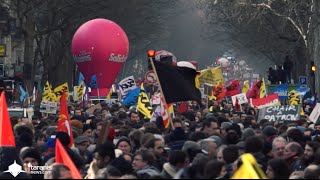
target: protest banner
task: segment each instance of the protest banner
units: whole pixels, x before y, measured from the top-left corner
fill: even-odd
[[[246,93],[240,93],[242,94],[238,94],[231,97],[233,105],[234,107],[236,104],[236,99],[238,99],[238,103],[239,105],[243,104],[248,103],[248,100],[246,96]]]
[[[57,102],[52,102],[42,101],[40,105],[40,112],[43,113],[52,114],[56,114],[57,112]]]
[[[254,99],[250,99],[251,106],[256,107],[259,109],[261,109],[265,107],[276,106],[280,106],[281,104],[279,100],[279,98],[278,94],[272,94],[264,98]]]
[[[259,110],[259,120],[264,119],[266,119],[270,121],[295,121],[299,119],[300,115],[301,105],[289,105],[285,106],[281,106],[267,107],[262,108],[264,109]]]

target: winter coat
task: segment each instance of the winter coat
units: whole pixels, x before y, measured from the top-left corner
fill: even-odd
[[[137,174],[138,179],[149,179],[151,177],[155,176],[160,175],[160,173],[158,169],[153,166],[148,165],[143,168],[144,169],[139,170],[136,172]]]
[[[173,179],[177,173],[179,171],[176,169],[177,168],[173,166],[169,163],[165,163],[163,166],[163,171],[161,172],[161,176],[166,179]]]

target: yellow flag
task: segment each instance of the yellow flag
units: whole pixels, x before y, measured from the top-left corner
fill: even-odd
[[[67,100],[69,97],[69,91],[68,84],[67,82],[59,86],[54,89],[54,93],[56,94],[56,99],[57,97],[56,101],[60,101],[61,96],[65,89],[66,93]]]
[[[84,82],[82,81],[79,86],[74,86],[74,93],[73,100],[76,101],[81,101],[84,95]]]
[[[293,90],[289,92],[288,95],[289,104],[291,105],[295,105],[302,104],[302,99],[300,94],[301,93],[294,90]]]
[[[247,79],[245,82],[244,80],[244,84],[242,89],[242,93],[247,93],[249,90],[250,89],[249,85],[249,81]]]
[[[49,101],[51,94],[51,90],[49,82],[47,81],[44,86],[43,90],[42,101]]]
[[[56,102],[56,97],[52,90],[52,87],[48,81],[47,81],[44,86],[42,98],[42,101],[45,101]]]
[[[112,87],[111,87],[107,96],[106,97],[107,100],[111,100],[111,96],[113,92]]]
[[[224,80],[221,67],[211,67],[213,68],[206,69],[201,71],[199,77],[200,84],[202,84],[206,83],[211,84],[215,86],[219,84],[221,82],[223,85],[225,82],[225,80]]]
[[[266,87],[265,82],[263,77],[262,82],[260,89],[260,98],[262,98],[266,97]]]
[[[300,115],[303,115],[301,116],[305,115],[303,108],[301,107]]]
[[[234,173],[231,179],[267,179],[266,175],[264,173],[260,167],[257,163],[253,155],[248,153],[246,154],[244,154],[241,156],[242,164],[238,170]]]
[[[149,98],[146,93],[144,89],[143,83],[142,82],[139,96],[138,98],[137,109],[138,113],[139,112],[145,116],[145,118],[151,119],[152,117],[152,113],[153,109],[150,102]]]

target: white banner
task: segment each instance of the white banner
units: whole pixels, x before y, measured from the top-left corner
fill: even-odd
[[[137,87],[136,84],[135,80],[133,76],[130,76],[120,81],[118,85],[119,85],[119,89],[120,91],[122,96],[125,96],[129,90],[132,90],[136,88]]]
[[[316,123],[320,115],[320,103],[317,103],[315,107],[309,117],[310,120],[314,123]]]
[[[248,100],[246,96],[246,93],[240,93],[242,94],[238,94],[231,97],[232,99],[233,106],[237,105],[236,104],[236,99],[238,99],[238,101],[239,105],[243,104],[248,103]]]
[[[57,112],[57,102],[48,102],[42,101],[40,105],[40,112],[45,113],[52,114],[56,114]]]

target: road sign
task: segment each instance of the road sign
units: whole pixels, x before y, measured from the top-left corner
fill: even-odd
[[[301,84],[305,84],[303,85],[308,84],[308,80],[307,76],[299,76],[299,83]]]
[[[157,82],[156,75],[153,71],[148,71],[145,76],[145,82],[147,82],[149,84],[155,84]]]

